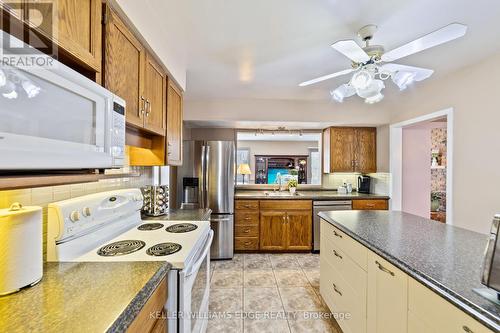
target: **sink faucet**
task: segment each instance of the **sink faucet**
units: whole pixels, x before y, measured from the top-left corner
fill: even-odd
[[[282,177],[280,173],[278,171],[275,183],[278,185],[278,189],[281,193],[282,189],[283,191],[282,186]],[[276,188],[274,188],[274,191],[276,191]]]

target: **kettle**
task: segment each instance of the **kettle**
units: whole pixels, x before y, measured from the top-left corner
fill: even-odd
[[[4,295],[19,291],[22,288],[33,285],[41,280],[43,273],[43,251],[42,246],[43,242],[42,223],[42,208],[38,206],[28,206],[24,207],[18,203],[14,203],[10,208],[4,209],[0,209],[0,234],[1,238],[0,247],[0,283],[0,295]]]

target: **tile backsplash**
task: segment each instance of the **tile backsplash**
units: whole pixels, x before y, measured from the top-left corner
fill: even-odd
[[[358,176],[362,174],[358,173],[334,173],[332,174],[323,174],[323,188],[332,189],[336,189],[344,183],[344,181],[352,184],[353,188],[357,188]],[[390,191],[390,182],[391,180],[390,173],[372,173],[368,175],[372,178],[371,183],[371,192],[377,194],[385,195],[389,195]]]
[[[46,257],[46,243],[47,221],[47,207],[49,203],[68,199],[78,197],[83,195],[119,189],[131,188],[144,186],[152,183],[152,168],[148,167],[132,167],[133,171],[140,173],[139,177],[120,178],[108,179],[103,179],[96,182],[67,185],[49,186],[44,187],[14,190],[0,191],[0,208],[8,208],[13,202],[18,202],[25,206],[34,205],[42,207],[43,215],[43,241],[44,261]]]

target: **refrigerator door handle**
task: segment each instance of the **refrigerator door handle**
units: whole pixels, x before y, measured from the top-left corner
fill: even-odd
[[[204,144],[201,148],[201,168],[200,181],[201,185],[199,193],[201,194],[199,196],[200,200],[201,208],[206,208],[205,192],[205,188],[206,176],[205,178],[206,172],[206,158],[205,160],[206,154],[206,147]]]
[[[210,181],[209,177],[209,173],[210,153],[210,146],[206,145],[208,146],[204,146],[204,150],[205,156],[204,155],[205,164],[205,168],[203,177],[205,181],[203,185],[204,203],[204,208],[210,208],[208,200],[209,196],[209,181]]]

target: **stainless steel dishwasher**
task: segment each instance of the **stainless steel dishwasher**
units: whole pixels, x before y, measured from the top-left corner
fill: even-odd
[[[318,212],[327,211],[352,210],[352,200],[335,200],[333,201],[313,201],[313,216],[314,214],[313,223],[313,250],[317,252],[320,250],[320,217],[318,216]]]

